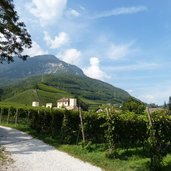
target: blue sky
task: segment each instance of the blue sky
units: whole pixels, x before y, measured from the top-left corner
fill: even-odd
[[[52,54],[69,63],[76,65],[82,69],[86,75],[102,80],[127,91],[132,95],[146,102],[151,103],[163,104],[171,95],[171,73],[170,69],[171,61],[170,54],[171,56],[171,0],[162,1],[150,0],[92,0],[29,0],[25,1],[21,0],[13,0],[21,20],[24,21],[32,37],[33,43],[33,48],[24,52],[32,56],[43,54]]]

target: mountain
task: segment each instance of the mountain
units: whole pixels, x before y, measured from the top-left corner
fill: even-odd
[[[25,78],[32,76],[46,74],[65,74],[67,73],[75,75],[85,76],[82,70],[76,66],[72,65],[71,65],[60,60],[54,56],[52,55],[40,55],[32,58],[29,58],[25,61],[22,60],[17,58],[18,57],[14,58],[15,62],[8,64],[0,64],[0,76],[1,80],[0,85],[2,85],[4,83],[11,82]]]
[[[32,58],[29,58],[26,62],[17,59],[14,64],[9,64],[1,65],[0,72],[1,84],[0,93],[0,97],[4,102],[11,103],[16,103],[20,104],[31,105],[31,101],[39,100],[43,106],[46,102],[51,102],[55,104],[57,100],[63,97],[77,97],[87,104],[92,106],[93,105],[97,106],[101,104],[110,103],[120,104],[127,100],[130,96],[127,92],[102,81],[90,78],[84,75],[83,71],[79,68],[73,65],[68,64],[51,55],[43,55]],[[13,81],[16,84],[12,84]]]

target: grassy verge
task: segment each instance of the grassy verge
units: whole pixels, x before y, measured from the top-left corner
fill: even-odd
[[[149,158],[146,157],[143,152],[142,148],[125,150],[124,149],[120,149],[118,150],[120,158],[118,159],[109,159],[105,157],[105,145],[103,144],[96,144],[91,145],[87,148],[82,148],[82,146],[80,145],[63,145],[59,144],[59,142],[57,138],[56,139],[48,136],[39,134],[33,130],[31,129],[26,125],[19,125],[15,126],[14,124],[3,124],[4,126],[8,126],[25,132],[32,135],[34,137],[43,140],[44,142],[53,146],[57,149],[66,152],[75,157],[80,159],[91,163],[102,168],[107,171],[146,171],[150,170],[148,168]],[[162,170],[166,171],[170,171],[171,169],[171,155],[167,155],[164,160],[164,167]]]

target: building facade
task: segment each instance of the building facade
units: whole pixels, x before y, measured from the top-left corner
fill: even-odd
[[[59,99],[57,102],[57,108],[65,108],[69,110],[77,109],[77,99],[73,98],[61,98],[63,99]]]
[[[39,107],[39,102],[35,101],[32,102],[32,107]]]
[[[46,108],[52,108],[52,103],[46,103]]]

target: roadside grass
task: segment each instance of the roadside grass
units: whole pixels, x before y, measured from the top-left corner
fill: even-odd
[[[4,123],[0,125],[11,127],[27,133],[31,135],[35,138],[37,138],[43,141],[48,144],[53,146],[57,149],[61,151],[63,151],[70,154],[71,155],[84,161],[92,163],[92,164],[100,167],[106,171],[149,171],[149,160],[144,153],[142,148],[136,148],[138,149],[133,148],[128,150],[124,149],[118,149],[119,154],[119,158],[117,159],[112,159],[106,158],[105,153],[106,155],[106,148],[104,144],[91,144],[90,146],[83,148],[81,144],[75,145],[64,145],[59,143],[59,138],[55,138],[42,134],[38,134],[35,130],[31,129],[28,125],[18,124],[20,125],[15,126],[15,124],[6,124]],[[170,171],[171,169],[171,154],[168,154],[164,159],[164,166],[162,170],[165,171]]]
[[[147,170],[148,171],[148,166],[147,164],[149,160],[147,159],[149,158],[141,158],[137,156],[129,157],[127,160],[123,159],[109,159],[105,157],[106,152],[104,151],[106,150],[98,150],[98,147],[90,152],[90,151],[87,150],[82,148],[81,146],[75,145],[61,145],[63,146],[59,146],[59,149],[63,151],[67,152],[75,157],[77,157],[83,160],[91,163],[102,168],[107,171],[126,171],[124,170],[131,171],[143,171]],[[121,151],[123,151],[122,148]]]

